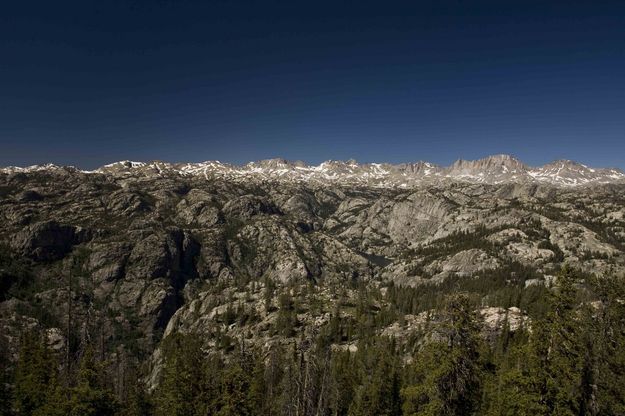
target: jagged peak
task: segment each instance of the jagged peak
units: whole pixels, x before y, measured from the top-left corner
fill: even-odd
[[[282,158],[272,158],[268,159],[265,159],[253,162],[249,162],[246,166],[254,167],[271,168],[275,169],[278,168],[289,168],[295,166],[295,162],[290,161]]]
[[[572,160],[566,159],[558,159],[544,165],[543,168],[555,166],[558,167],[575,167],[588,168],[587,166],[581,163]]]
[[[119,161],[104,165],[102,168],[125,167],[128,168],[133,168],[145,166],[146,164],[145,162],[141,162],[128,160],[122,160],[124,161]]]
[[[457,159],[451,166],[479,165],[490,164],[513,165],[524,165],[520,160],[513,156],[508,154],[496,154],[473,160]]]

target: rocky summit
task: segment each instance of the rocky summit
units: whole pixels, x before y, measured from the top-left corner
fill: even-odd
[[[118,162],[93,171],[49,165],[26,168],[7,168],[0,170],[0,328],[6,351],[15,351],[24,328],[45,327],[51,347],[60,352],[89,341],[102,346],[102,355],[116,362],[133,362],[146,365],[146,383],[154,389],[162,371],[161,339],[171,334],[202,334],[203,351],[228,352],[237,343],[267,351],[273,345],[293,345],[304,351],[339,318],[343,327],[341,335],[327,339],[334,350],[355,351],[363,333],[353,330],[363,314],[372,317],[369,334],[392,337],[399,345],[406,345],[436,321],[433,311],[441,294],[466,291],[477,296],[484,337],[490,340],[504,329],[514,331],[542,315],[539,299],[552,288],[563,265],[576,270],[582,279],[601,275],[622,276],[625,272],[625,174],[615,169],[595,169],[564,160],[532,169],[510,156],[495,156],[477,161],[459,161],[445,168],[422,162],[402,165],[326,162],[316,167],[277,159],[235,166],[212,162],[189,164]],[[376,293],[365,308],[362,303],[362,290]]]

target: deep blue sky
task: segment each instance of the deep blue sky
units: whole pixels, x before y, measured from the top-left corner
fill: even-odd
[[[316,163],[329,158],[397,162],[423,160],[446,164],[457,158],[475,158],[494,153],[512,153],[530,164],[541,164],[557,158],[570,158],[593,165],[625,167],[625,1],[416,1],[283,1],[115,1],[23,1],[3,2],[0,8],[0,166],[52,162],[90,168],[121,159],[183,161],[219,160],[238,163],[274,156]]]

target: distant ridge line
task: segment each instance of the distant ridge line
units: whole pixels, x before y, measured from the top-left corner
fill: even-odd
[[[615,183],[625,183],[625,172],[615,168],[593,168],[571,160],[557,160],[539,167],[530,167],[513,156],[505,154],[498,154],[475,160],[459,159],[447,167],[424,161],[397,164],[383,163],[366,163],[360,164],[354,160],[342,161],[329,160],[317,165],[309,165],[301,161],[290,161],[280,158],[268,159],[237,165],[213,161],[194,163],[172,163],[159,161],[141,162],[125,160],[105,165],[92,171],[86,171],[70,166],[59,166],[51,164],[22,167],[9,167],[0,169],[4,173],[26,173],[48,171],[63,171],[69,173],[104,174],[116,177],[181,175],[186,176],[221,177],[235,180],[258,179],[288,181],[308,181],[322,183],[347,183],[383,187],[408,187],[430,183],[456,181],[491,184],[512,183],[542,183],[563,186],[574,186]]]

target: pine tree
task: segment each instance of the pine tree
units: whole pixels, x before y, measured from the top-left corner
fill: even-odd
[[[364,362],[362,368],[364,373],[361,377],[361,385],[357,388],[355,396],[349,410],[351,416],[377,415],[384,416],[395,416],[401,414],[401,400],[399,394],[399,383],[398,366],[395,348],[392,343],[385,340],[377,340],[377,344],[367,348],[363,345],[359,350],[358,354]]]
[[[453,295],[447,299],[445,313],[447,322],[439,339],[430,341],[415,358],[415,362],[408,377],[410,383],[402,391],[404,401],[403,410],[405,415],[470,415],[476,412],[480,404],[482,367],[480,361],[480,342],[478,321],[466,295]]]
[[[596,341],[598,333],[598,327],[595,323],[595,310],[589,305],[583,305],[581,310],[580,325],[580,336],[582,352],[582,357],[581,380],[580,391],[579,414],[583,416],[594,416],[599,414],[599,405],[597,395],[597,384],[599,376],[598,367],[599,369],[600,345]]]
[[[354,355],[348,351],[335,351],[332,355],[330,367],[330,385],[328,389],[330,414],[337,415],[343,415],[347,414],[354,396],[355,390],[360,383],[360,377],[361,371]]]
[[[597,414],[606,415],[618,415],[625,414],[625,347],[625,287],[625,277],[608,276],[601,278],[597,278],[592,282],[601,302],[601,306],[596,315],[589,317],[594,324],[593,329],[594,336],[592,340],[595,351],[596,372],[593,374],[596,385],[596,408]]]
[[[149,416],[153,414],[152,409],[152,404],[146,386],[140,378],[138,370],[132,366],[130,368],[123,372],[123,385],[125,388],[123,394],[123,399],[122,408],[120,412],[120,416]],[[122,380],[116,380],[119,382]]]
[[[265,407],[266,415],[276,415],[280,414],[281,404],[281,386],[284,375],[284,350],[278,346],[273,346],[269,352],[266,368],[266,388]]]
[[[280,414],[287,416],[293,416],[300,415],[302,406],[301,399],[301,394],[303,386],[302,367],[301,363],[303,359],[298,353],[295,344],[284,355],[285,366],[284,375],[282,378],[280,387],[281,395],[279,401],[281,409]]]
[[[488,387],[484,406],[486,414],[494,416],[528,416],[545,414],[546,408],[541,402],[540,388],[536,376],[537,362],[531,354],[528,343],[524,340],[522,344],[513,346],[497,360],[497,371]]]
[[[246,416],[254,414],[253,403],[249,400],[251,379],[250,374],[251,367],[247,361],[248,357],[240,355],[228,365],[224,372],[222,377],[221,400],[221,408],[217,414],[220,416]]]
[[[14,387],[14,399],[13,406],[19,416],[32,415],[46,404],[50,391],[57,388],[57,375],[58,369],[56,361],[41,335],[35,329],[25,333],[22,337],[15,374]]]
[[[266,400],[267,396],[266,369],[262,355],[256,354],[254,358],[254,366],[251,375],[249,394],[248,394],[250,406],[253,410],[253,414],[264,415],[269,413],[269,411]]]
[[[572,270],[565,268],[559,273],[557,290],[553,296],[551,308],[545,320],[535,324],[531,345],[532,360],[535,364],[534,370],[541,397],[540,401],[546,410],[546,414],[571,415],[578,415],[580,408],[580,394],[583,352],[579,329],[580,325],[579,317],[575,309],[576,305],[577,291],[575,287],[575,276]]]
[[[46,398],[43,405],[33,412],[33,416],[67,416],[71,414],[71,390],[62,383],[53,380],[46,392]]]
[[[115,414],[118,409],[118,404],[112,391],[104,384],[104,364],[96,361],[92,347],[88,345],[81,359],[78,374],[77,385],[73,388],[69,405],[71,409],[68,416],[111,416]]]
[[[275,324],[275,329],[277,333],[283,336],[288,337],[295,335],[295,327],[297,323],[297,316],[293,299],[288,293],[282,293],[279,297],[279,309],[277,318]]]
[[[205,382],[206,378],[204,365],[205,359],[201,350],[201,342],[197,336],[177,333],[169,336],[162,342],[163,362],[164,362],[162,379],[155,393],[155,416],[183,416],[202,415],[206,413],[208,405],[204,394],[206,390]]]
[[[135,385],[131,386],[126,400],[120,413],[120,416],[148,416],[152,414],[151,404],[147,393],[142,385],[138,381]]]

